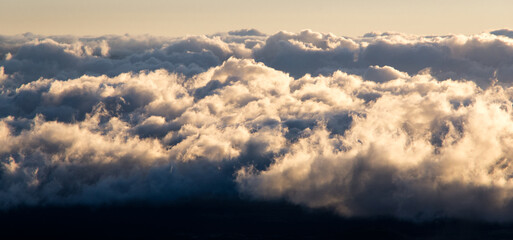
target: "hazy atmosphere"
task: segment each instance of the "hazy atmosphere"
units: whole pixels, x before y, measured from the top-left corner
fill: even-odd
[[[84,207],[108,209],[119,206],[158,207],[187,202],[188,206],[210,206],[222,212],[236,201],[241,210],[219,219],[236,219],[254,215],[254,209],[264,209],[258,216],[264,233],[269,219],[281,219],[299,211],[305,219],[320,219],[335,229],[341,226],[336,219],[395,219],[403,224],[436,222],[444,218],[503,227],[495,238],[511,238],[513,215],[513,40],[511,1],[433,1],[429,2],[393,1],[266,1],[250,2],[228,1],[91,1],[82,3],[67,1],[0,1],[0,220],[33,216],[18,209],[43,209]],[[451,240],[454,229],[430,235],[419,227],[414,232]],[[191,216],[180,204],[181,213],[169,210],[172,216]],[[282,213],[289,205],[303,209]],[[310,214],[329,214],[328,218]],[[199,220],[209,215],[201,212]]]
[[[283,30],[295,32],[305,29],[311,29],[322,32],[331,32],[337,35],[355,37],[373,31],[393,31],[427,35],[462,34],[474,34],[509,27],[513,20],[513,16],[510,11],[513,7],[513,2],[508,0],[456,0],[444,1],[440,0],[424,1],[392,0],[387,1],[375,0],[321,0],[317,1],[295,0],[287,0],[273,1],[269,0],[251,1],[223,0],[216,1],[200,0],[146,0],[104,0],[76,1],[54,0],[0,0],[0,34],[16,34],[28,32],[50,35],[66,35],[145,34],[181,37],[189,34],[194,35],[209,34],[247,28],[256,28],[265,33],[270,34]]]

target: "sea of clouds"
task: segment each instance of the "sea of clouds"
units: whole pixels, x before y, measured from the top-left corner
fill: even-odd
[[[408,219],[427,219],[449,217],[489,220],[513,220],[513,31],[502,30],[474,35],[421,36],[396,33],[369,33],[357,38],[342,37],[306,30],[298,33],[282,32],[269,35],[251,29],[211,35],[174,38],[129,35],[93,37],[24,35],[0,36],[0,209],[22,206],[115,204],[130,201],[165,203],[186,197],[232,197],[263,200],[284,200],[307,207],[332,209],[345,216],[392,216]]]

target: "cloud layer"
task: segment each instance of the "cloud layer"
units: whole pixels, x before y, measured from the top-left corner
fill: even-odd
[[[347,38],[305,30],[299,33],[280,32],[270,36],[252,29],[206,36],[196,36],[174,39],[146,36],[109,36],[85,38],[70,36],[41,36],[29,34],[0,37],[0,208],[9,208],[22,205],[68,204],[99,204],[138,200],[164,202],[183,197],[232,196],[273,200],[280,199],[315,208],[330,208],[345,216],[375,216],[388,215],[410,219],[430,219],[438,217],[455,217],[494,220],[510,220],[513,212],[513,168],[512,164],[513,150],[513,41],[509,29],[469,36],[417,36],[394,33],[370,33],[360,38]]]

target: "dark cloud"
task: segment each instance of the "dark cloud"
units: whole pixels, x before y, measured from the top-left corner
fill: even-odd
[[[505,36],[511,38],[513,38],[513,31],[508,29],[502,29],[500,30],[496,30],[489,33],[500,36]]]

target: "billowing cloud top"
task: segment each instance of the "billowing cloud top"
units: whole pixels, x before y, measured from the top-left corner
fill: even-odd
[[[0,37],[0,207],[6,209],[22,205],[71,204],[98,204],[131,201],[169,202],[182,197],[225,196],[241,196],[265,200],[280,199],[311,207],[330,208],[345,216],[369,216],[388,215],[410,219],[430,219],[436,217],[455,217],[494,220],[511,220],[513,211],[513,87],[513,41],[510,30],[502,30],[471,36],[417,36],[394,33],[369,33],[360,38],[348,38],[306,30],[299,33],[279,32],[269,37],[253,28],[208,36],[195,36],[175,39],[146,36],[109,36],[85,38],[70,36],[41,36],[30,34]]]

